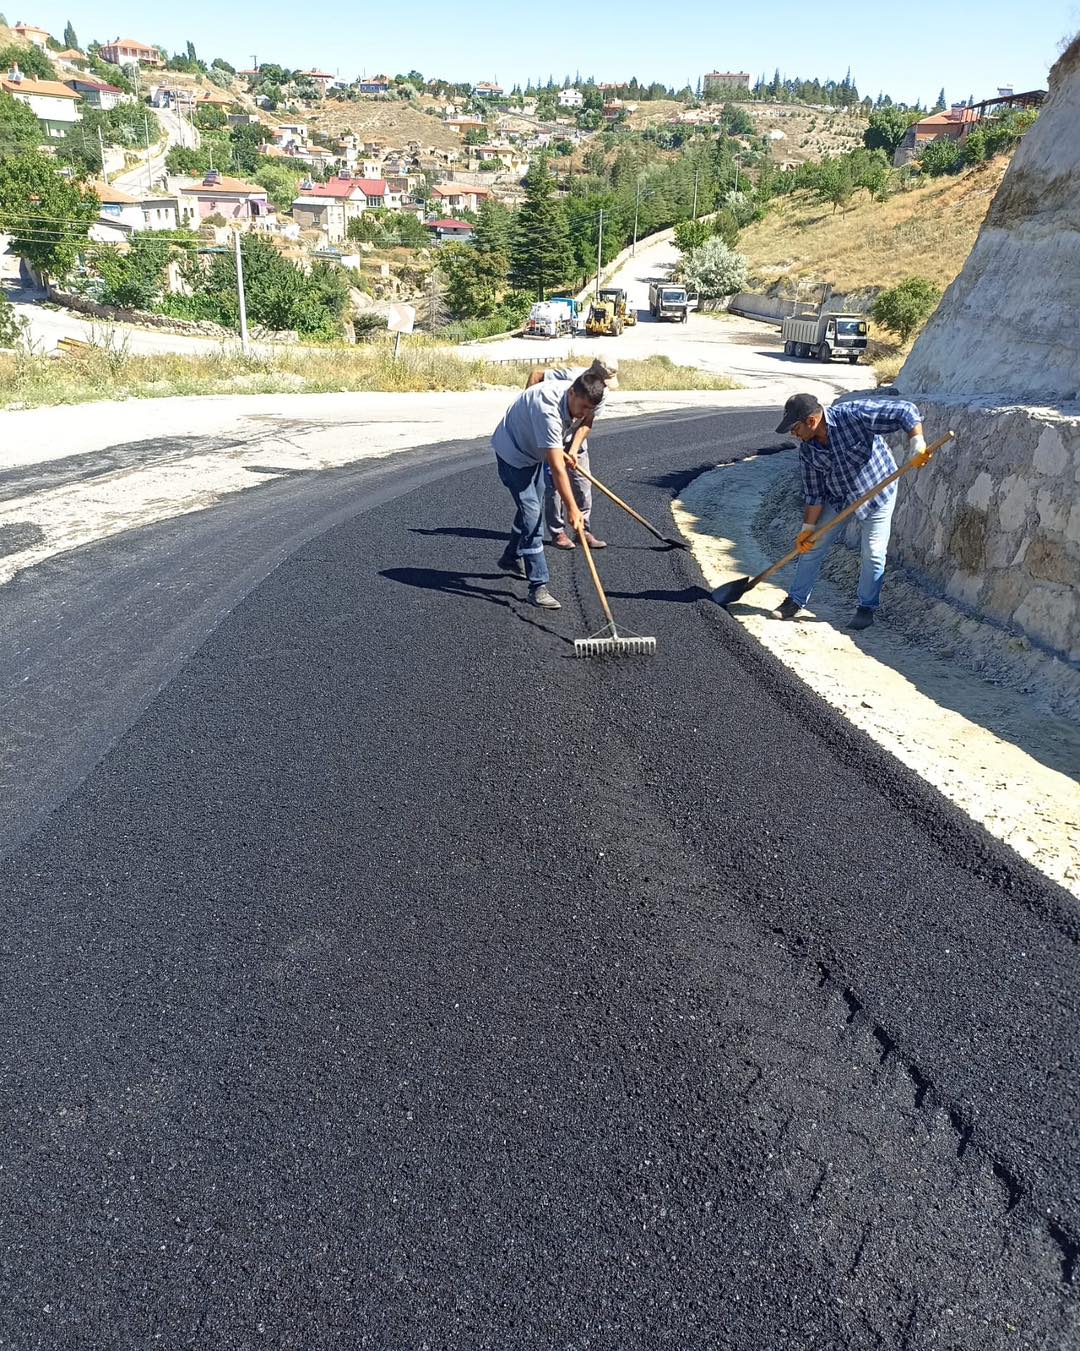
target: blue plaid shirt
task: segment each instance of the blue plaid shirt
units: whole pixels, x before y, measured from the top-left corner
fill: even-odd
[[[846,400],[824,410],[829,444],[823,445],[814,440],[800,443],[800,464],[804,504],[809,505],[829,505],[839,511],[897,469],[893,455],[881,434],[905,431],[910,435],[922,417],[915,404],[893,397]],[[857,510],[856,517],[863,518],[889,501],[897,493],[895,483]]]

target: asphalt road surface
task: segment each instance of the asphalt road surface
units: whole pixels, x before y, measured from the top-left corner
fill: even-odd
[[[55,558],[4,587],[0,611],[4,816],[0,1006],[0,1347],[31,1348],[611,1349],[1070,1348],[1080,1345],[1077,1022],[1079,918],[1074,904],[812,696],[704,596],[694,564],[601,506],[595,525],[613,544],[599,560],[620,620],[657,640],[657,656],[614,664],[573,660],[571,639],[601,625],[580,556],[552,559],[558,615],[527,609],[520,584],[495,569],[509,501],[481,444],[407,453],[332,473],[290,476],[189,515]],[[774,413],[748,411],[606,424],[592,452],[598,473],[660,522],[676,489],[703,466],[775,446]]]

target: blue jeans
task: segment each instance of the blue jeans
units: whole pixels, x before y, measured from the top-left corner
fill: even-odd
[[[893,512],[897,498],[895,494],[882,505],[872,504],[870,513],[859,521],[861,563],[857,594],[857,604],[873,611],[879,607]],[[829,533],[812,550],[799,556],[796,565],[794,580],[789,592],[792,599],[801,606],[807,605],[823,564],[826,551],[836,538]],[[820,528],[837,515],[837,510],[827,504],[815,526]]]
[[[504,557],[521,557],[530,587],[536,587],[548,583],[549,573],[543,546],[543,505],[544,495],[543,464],[537,464],[521,468],[512,467],[496,455],[499,478],[512,495],[516,510],[509,541],[504,551]]]

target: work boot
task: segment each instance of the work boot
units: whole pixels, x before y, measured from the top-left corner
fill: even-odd
[[[571,540],[565,531],[559,531],[552,535],[551,543],[553,547],[564,550],[571,550],[576,548],[576,544]]]
[[[600,539],[593,535],[590,531],[586,530],[585,537],[588,544],[593,550],[600,550],[608,547],[607,542]]]
[[[551,593],[546,585],[530,587],[529,594],[529,601],[532,605],[551,610],[561,609],[561,605]]]
[[[853,617],[847,626],[849,630],[858,631],[864,630],[872,626],[875,621],[874,611],[867,607],[859,606],[856,611]]]
[[[771,617],[780,620],[793,620],[803,608],[788,595],[778,608],[771,612]]]
[[[524,579],[526,575],[525,567],[523,561],[515,555],[509,555],[505,553],[500,558],[497,565],[502,571],[510,574],[516,577]]]

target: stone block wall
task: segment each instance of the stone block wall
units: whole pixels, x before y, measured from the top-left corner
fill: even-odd
[[[914,471],[902,482],[894,522],[891,552],[947,595],[1026,636],[1070,662],[1080,664],[1080,409],[1075,405],[1057,408],[921,401],[928,442],[951,428],[958,437],[921,470]]]

